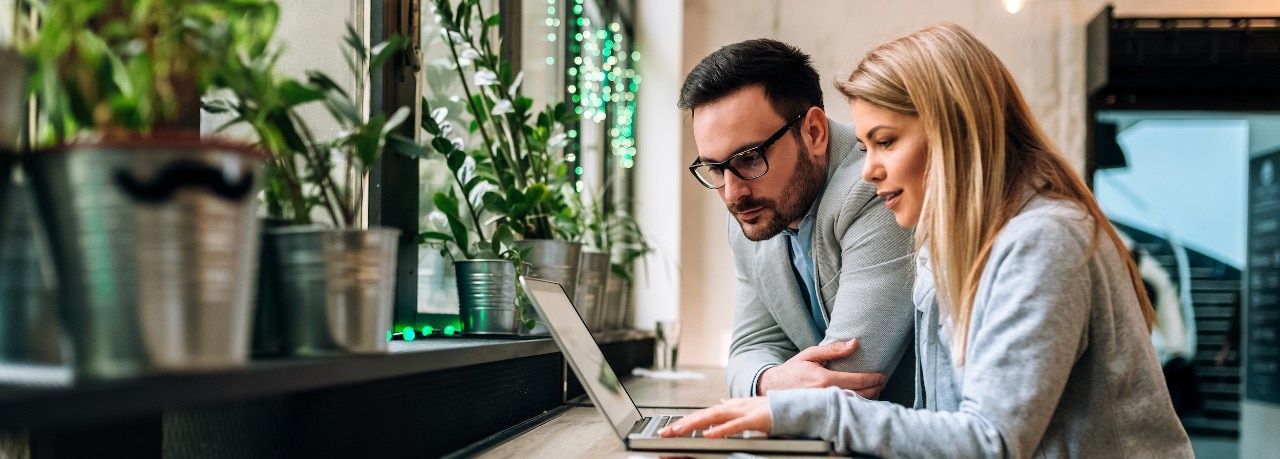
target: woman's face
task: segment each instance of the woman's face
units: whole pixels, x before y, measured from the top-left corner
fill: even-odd
[[[881,108],[862,100],[855,99],[851,104],[852,114],[857,136],[866,154],[863,178],[877,186],[877,194],[885,200],[886,207],[894,213],[897,223],[904,227],[914,227],[918,223],[921,213],[925,191],[924,182],[928,158],[925,134],[918,117]]]

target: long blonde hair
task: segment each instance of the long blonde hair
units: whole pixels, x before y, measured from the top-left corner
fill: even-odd
[[[999,231],[1017,214],[1024,201],[1024,192],[1030,187],[1047,197],[1075,202],[1091,216],[1096,227],[1105,233],[1121,254],[1129,253],[1083,181],[1049,140],[1032,115],[1011,74],[994,53],[963,27],[943,22],[882,45],[869,52],[848,77],[835,85],[850,100],[861,100],[885,109],[918,117],[923,126],[928,146],[924,203],[916,234],[916,250],[927,244],[940,307],[951,317],[953,350],[958,365],[963,365],[974,300],[980,277]],[[1132,257],[1123,255],[1149,331],[1155,314]],[[1097,248],[1098,234],[1096,230],[1091,251]]]

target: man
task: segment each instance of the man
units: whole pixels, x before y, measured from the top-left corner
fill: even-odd
[[[858,149],[852,127],[828,121],[824,111],[819,78],[807,55],[795,48],[773,40],[759,39],[726,46],[703,59],[685,78],[678,106],[690,112],[699,157],[690,168],[702,185],[717,190],[730,213],[728,236],[737,271],[735,324],[726,378],[733,397],[764,395],[777,389],[836,386],[907,405],[913,403],[915,362],[911,346],[914,315],[910,289],[914,275],[912,233],[898,226],[871,184],[860,179],[864,154]]]

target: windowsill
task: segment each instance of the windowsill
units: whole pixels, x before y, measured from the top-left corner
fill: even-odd
[[[411,342],[393,341],[386,355],[340,355],[334,356],[254,359],[244,368],[207,373],[175,374],[76,384],[72,384],[69,367],[61,366],[26,366],[0,365],[0,430],[11,428],[28,428],[110,420],[160,411],[169,407],[196,405],[265,397],[366,382],[558,352],[555,344],[550,338],[527,339],[495,339],[459,337],[423,339]]]

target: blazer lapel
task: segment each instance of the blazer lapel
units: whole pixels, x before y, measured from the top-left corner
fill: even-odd
[[[785,236],[779,235],[759,245],[760,255],[756,260],[771,260],[757,265],[757,277],[760,281],[759,293],[765,300],[779,326],[800,350],[819,344],[821,338],[817,334],[805,304],[790,261],[790,248]]]

